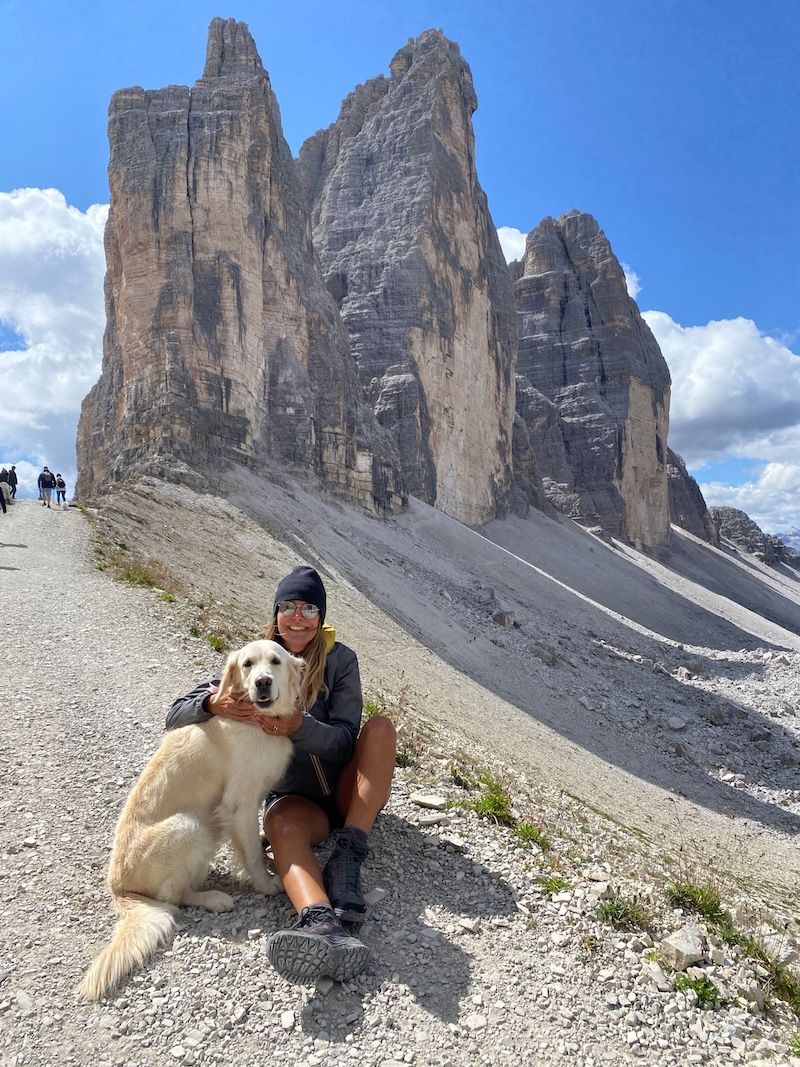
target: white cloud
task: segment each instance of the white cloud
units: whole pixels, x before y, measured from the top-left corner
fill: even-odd
[[[93,204],[85,213],[68,205],[62,193],[55,189],[22,189],[0,194],[0,319],[24,339],[25,348],[0,352],[0,373],[3,384],[3,402],[0,408],[0,462],[16,462],[21,479],[20,491],[31,489],[27,467],[17,462],[24,456],[36,464],[61,470],[74,484],[76,426],[81,401],[99,375],[104,324],[103,282],[104,270],[103,233],[109,206]]]
[[[744,511],[766,532],[785,531],[800,525],[800,466],[796,463],[767,463],[756,481],[733,486],[716,483],[702,483],[700,487],[707,504],[711,506],[729,506]]]
[[[622,260],[620,264],[623,269],[628,295],[635,300],[642,288],[639,275],[625,262]]]
[[[518,229],[512,227],[504,226],[497,228],[498,237],[507,263],[520,259],[524,256],[526,239],[527,235]]]
[[[642,313],[658,342],[670,368],[673,382],[670,418],[670,444],[692,468],[722,457],[743,457],[778,463],[793,462],[800,453],[800,358],[775,339],[760,332],[753,321],[743,318],[715,321],[696,327],[683,327],[663,312],[650,311]]]

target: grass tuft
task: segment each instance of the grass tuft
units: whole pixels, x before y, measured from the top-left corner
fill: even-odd
[[[569,888],[569,883],[563,878],[557,875],[552,875],[548,876],[542,875],[535,878],[534,882],[540,886],[543,892],[551,896]]]
[[[221,653],[227,651],[229,647],[228,640],[222,635],[215,633],[209,633],[205,635],[205,639],[212,649]]]
[[[675,978],[675,990],[684,992],[690,990],[694,991],[698,999],[698,1007],[702,1010],[711,1010],[724,1007],[730,1002],[720,994],[720,991],[707,976],[694,977],[681,973]]]
[[[545,853],[549,851],[551,847],[550,839],[537,827],[529,821],[520,821],[513,829],[514,835],[524,844],[534,843]]]
[[[600,902],[597,907],[596,914],[600,920],[617,928],[624,928],[629,929],[642,928],[647,925],[647,917],[643,909],[633,902],[618,898]]]
[[[499,779],[487,773],[481,777],[482,795],[472,805],[478,816],[509,827],[514,827],[517,821],[511,810],[511,796],[509,791]]]
[[[720,894],[713,888],[708,885],[695,884],[690,882],[675,882],[668,886],[666,893],[669,902],[673,907],[680,908],[687,912],[699,914],[712,922],[718,923],[729,920],[729,915],[722,906]]]

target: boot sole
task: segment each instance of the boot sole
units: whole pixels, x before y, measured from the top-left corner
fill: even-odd
[[[275,970],[283,976],[299,983],[312,983],[321,977],[330,977],[337,981],[346,981],[361,973],[366,967],[370,958],[370,952],[367,946],[354,939],[349,944],[332,944],[320,935],[305,935],[290,930],[277,932],[269,938],[266,948],[268,957]]]

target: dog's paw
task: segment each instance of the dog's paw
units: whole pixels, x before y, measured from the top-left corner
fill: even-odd
[[[283,887],[280,879],[277,875],[267,874],[266,873],[258,878],[253,880],[254,886],[257,891],[269,896],[276,895],[281,892]]]
[[[234,909],[235,903],[232,897],[227,894],[220,891],[210,890],[202,893],[202,906],[211,911],[217,913],[228,912]]]

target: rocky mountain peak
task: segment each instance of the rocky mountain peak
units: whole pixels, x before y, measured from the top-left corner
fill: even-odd
[[[514,266],[519,352],[517,373],[534,390],[518,389],[525,401],[525,410],[518,409],[528,428],[532,449],[541,458],[540,469],[547,494],[557,507],[581,521],[602,526],[611,533],[648,548],[662,544],[669,536],[669,507],[667,483],[667,438],[670,382],[668,368],[652,334],[627,291],[624,273],[602,229],[591,215],[574,210],[556,219],[547,217],[528,235],[522,265]],[[545,400],[556,406],[557,420]]]
[[[326,281],[340,310],[358,367],[362,391],[378,421],[396,440],[409,490],[462,521],[475,525],[496,516],[504,506],[511,482],[515,339],[511,282],[484,194],[476,176],[471,116],[477,104],[469,68],[456,45],[437,30],[427,30],[398,51],[390,66],[391,75],[366,82],[345,98],[337,122],[302,145],[298,168],[311,212],[314,242]]]
[[[312,245],[310,223],[291,153],[283,135],[278,106],[246,25],[216,18],[211,24],[205,73],[191,88],[173,86],[160,90],[124,89],[113,96],[109,113],[111,207],[106,232],[106,328],[101,378],[85,400],[78,429],[79,496],[91,496],[130,474],[150,472],[169,478],[214,480],[232,462],[271,476],[278,466],[321,477],[329,487],[377,512],[396,510],[405,500],[391,441],[359,399],[356,369],[336,305],[323,282]]]
[[[246,24],[233,19],[217,18],[212,19],[209,27],[205,66],[202,79],[223,78],[229,80],[247,79],[265,73],[255,42]]]

